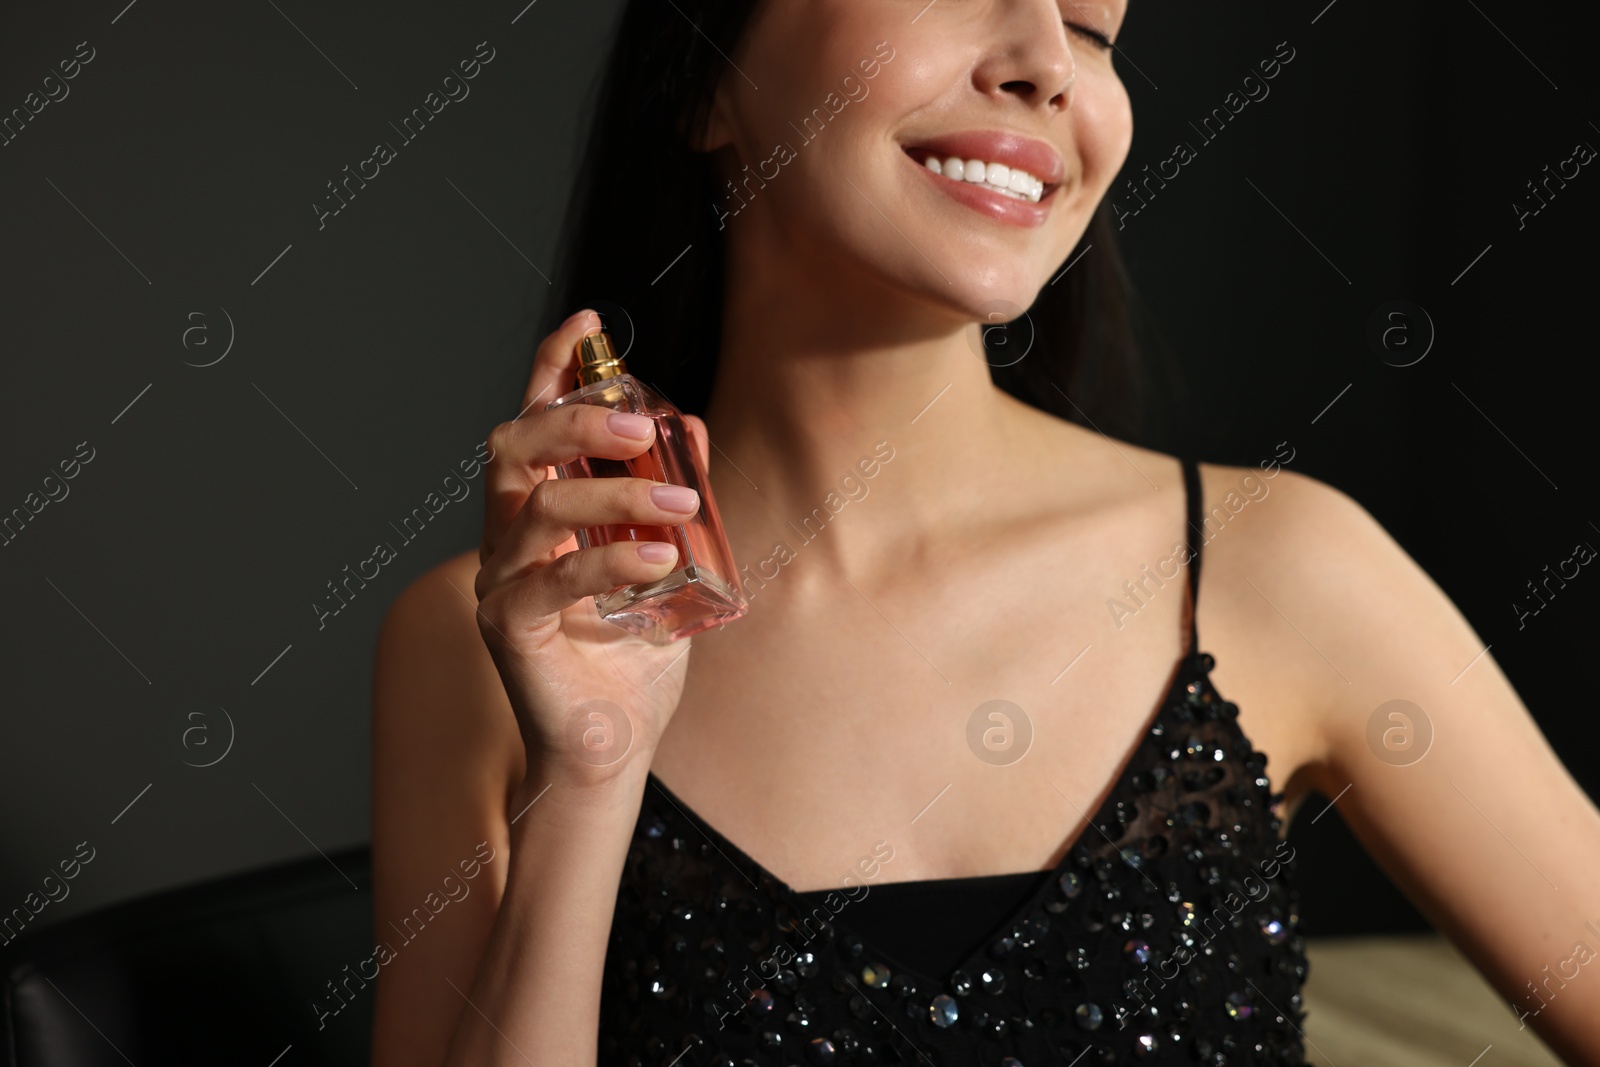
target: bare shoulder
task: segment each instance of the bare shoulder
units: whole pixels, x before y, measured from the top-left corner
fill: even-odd
[[[1210,628],[1250,661],[1240,674],[1218,656],[1219,689],[1265,684],[1292,711],[1264,728],[1293,723],[1312,741],[1275,733],[1275,743],[1300,754],[1304,774],[1330,799],[1366,850],[1428,918],[1460,948],[1543,1038],[1572,1062],[1600,1062],[1600,985],[1587,986],[1547,1005],[1524,989],[1526,976],[1547,970],[1593,915],[1600,878],[1600,813],[1558,757],[1483,640],[1443,590],[1365,508],[1347,494],[1304,474],[1209,466],[1203,469],[1208,515],[1200,613],[1201,634]],[[1251,712],[1241,700],[1241,725]]]
[[[1240,725],[1268,756],[1274,787],[1287,793],[1289,818],[1312,788],[1330,797],[1341,790],[1336,749],[1350,739],[1339,727],[1389,698],[1379,696],[1402,683],[1376,669],[1384,652],[1396,647],[1390,629],[1426,616],[1440,633],[1436,657],[1447,659],[1473,640],[1434,584],[1358,501],[1332,485],[1292,468],[1297,452],[1285,441],[1253,466],[1200,463],[1201,505],[1192,539],[1202,553],[1198,622],[1203,648],[1217,657],[1212,679],[1241,708]]]
[[[1312,709],[1323,715],[1346,704],[1363,674],[1369,684],[1377,684],[1403,632],[1410,670],[1427,661],[1459,669],[1484,646],[1445,594],[1363,505],[1346,493],[1312,476],[1286,468],[1294,452],[1283,445],[1285,454],[1262,469],[1203,464],[1205,503],[1202,519],[1208,596],[1222,601],[1236,620],[1256,623],[1255,639],[1266,643],[1297,672]]]
[[[1197,624],[1200,649],[1214,656],[1213,682],[1240,710],[1238,723],[1257,749],[1267,754],[1272,787],[1287,794],[1286,814],[1291,816],[1307,794],[1327,782],[1328,741],[1323,728],[1328,679],[1340,680],[1273,606],[1281,607],[1296,624],[1310,610],[1301,593],[1331,552],[1356,540],[1346,532],[1371,521],[1354,501],[1330,486],[1287,468],[1297,457],[1288,444],[1267,450],[1253,467],[1201,463],[1198,524],[1187,539],[1200,552]],[[1148,561],[1127,598],[1116,596],[1118,631],[1125,620],[1151,606],[1179,645],[1184,606],[1168,596],[1146,594],[1148,606],[1133,594],[1160,587],[1183,569],[1187,489],[1180,456],[1115,439],[1075,424],[1037,419],[1044,440],[1036,454],[1048,457],[1044,477],[1059,479],[1067,512],[1080,528],[1090,528],[1095,557],[1119,562],[1106,573],[1126,590],[1121,571],[1129,561]]]
[[[1242,468],[1207,467],[1207,578],[1218,578],[1210,593],[1232,603],[1240,616],[1258,619],[1261,640],[1272,640],[1277,654],[1293,665],[1318,720],[1336,746],[1351,730],[1356,712],[1373,710],[1385,701],[1450,690],[1487,649],[1484,641],[1436,582],[1358,501],[1340,490],[1307,475],[1282,468],[1273,478]],[[1482,674],[1501,677],[1491,659]]]
[[[1296,751],[1301,779],[1331,797],[1351,782],[1350,768],[1372,757],[1367,731],[1370,715],[1393,699],[1420,702],[1425,694],[1441,694],[1484,650],[1484,643],[1439,586],[1354,497],[1322,481],[1287,467],[1294,451],[1286,445],[1260,468],[1202,464],[1204,493],[1201,628],[1248,656],[1247,671],[1261,679],[1265,693],[1297,732],[1279,746]],[[1218,685],[1247,685],[1235,664],[1218,662]]]
[[[1275,617],[1281,623],[1302,621],[1299,616],[1318,615],[1306,622],[1323,627],[1348,617],[1350,594],[1402,574],[1417,578],[1422,572],[1363,506],[1340,489],[1284,465],[1293,460],[1294,450],[1285,444],[1259,467],[1201,464],[1203,504],[1195,537],[1201,542],[1211,607],[1218,598],[1247,617]],[[1339,680],[1339,671],[1304,640],[1293,659],[1320,662],[1331,680]]]
[[[498,910],[508,873],[509,835],[507,808],[510,792],[522,774],[523,748],[509,701],[477,628],[474,584],[479,559],[475,550],[448,559],[413,580],[392,603],[382,625],[375,655],[372,720],[372,836],[374,931],[381,969],[374,1008],[373,1062],[400,1065],[440,1063],[461,1010],[446,980],[469,989]]]
[[[1376,520],[1356,499],[1334,486],[1289,467],[1296,452],[1286,441],[1256,467],[1200,464],[1205,499],[1203,521],[1208,548],[1214,539],[1220,546],[1217,554],[1232,562],[1247,552],[1277,570],[1292,571],[1307,577],[1325,576],[1340,563],[1400,565],[1410,560]],[[1236,539],[1246,544],[1227,548],[1221,538]],[[1311,560],[1305,556],[1308,550],[1317,554]]]

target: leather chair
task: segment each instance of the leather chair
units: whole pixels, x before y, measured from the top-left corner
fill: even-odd
[[[0,950],[4,998],[0,1008],[0,1062],[7,1067],[157,1067],[192,1064],[279,1067],[368,1064],[374,985],[349,979],[358,962],[373,954],[369,851],[365,846],[330,855],[337,871],[321,856],[176,889],[123,903],[24,934]]]

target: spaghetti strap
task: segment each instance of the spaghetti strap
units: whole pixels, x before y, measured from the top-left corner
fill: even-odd
[[[1193,459],[1183,458],[1182,465],[1185,484],[1187,525],[1186,536],[1187,551],[1189,635],[1188,654],[1194,655],[1198,654],[1197,610],[1201,555],[1205,539],[1205,531],[1202,518],[1203,508],[1202,490],[1197,463]]]

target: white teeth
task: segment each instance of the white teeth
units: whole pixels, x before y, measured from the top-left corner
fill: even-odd
[[[1044,184],[1042,180],[1021,169],[998,163],[988,163],[978,159],[965,160],[955,157],[942,161],[930,153],[924,164],[928,170],[951,180],[980,184],[993,191],[1031,202],[1038,202],[1041,198]]]

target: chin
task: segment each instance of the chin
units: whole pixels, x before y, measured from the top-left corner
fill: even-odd
[[[900,223],[907,238],[926,253],[926,257],[908,248],[910,259],[899,259],[899,276],[933,301],[961,309],[963,315],[978,322],[994,311],[1009,308],[1011,313],[998,322],[1021,315],[1062,272],[1082,236],[1083,228],[1074,229],[1070,245],[1062,241],[1059,254],[1041,255],[1039,248],[1020,250],[994,246],[1003,244],[980,232],[971,235],[971,240],[961,240],[951,230],[937,231],[930,227],[911,228]]]
[[[1025,277],[1007,271],[967,280],[951,275],[952,286],[940,284],[927,295],[948,305],[965,321],[975,323],[1004,323],[1021,317],[1039,296],[1045,282],[1032,275]]]

